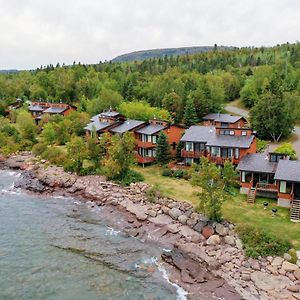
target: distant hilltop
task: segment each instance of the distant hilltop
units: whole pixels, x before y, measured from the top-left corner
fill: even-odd
[[[19,71],[15,69],[12,69],[8,70],[0,70],[0,74],[6,74],[15,73],[19,72]]]
[[[140,51],[136,51],[118,56],[113,59],[112,58],[112,62],[125,62],[143,60],[153,58],[158,58],[166,56],[174,56],[190,54],[194,54],[212,51],[216,49],[219,50],[230,50],[237,49],[237,47],[227,46],[198,46],[194,47],[188,47],[174,48],[156,49],[144,50]]]

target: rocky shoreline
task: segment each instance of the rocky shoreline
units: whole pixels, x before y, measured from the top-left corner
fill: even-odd
[[[98,176],[79,176],[64,172],[62,168],[47,165],[47,161],[40,161],[32,157],[30,153],[26,153],[0,160],[0,167],[23,170],[21,176],[15,186],[35,193],[77,197],[85,201],[91,201],[91,206],[102,206],[108,213],[121,214],[123,222],[118,225],[121,230],[146,242],[156,243],[170,250],[163,253],[162,258],[166,263],[170,272],[170,280],[183,287],[189,294],[187,299],[199,299],[199,295],[205,299],[211,299],[215,297],[232,300],[239,299],[279,299],[300,300],[300,261],[295,265],[280,257],[272,257],[262,258],[255,260],[244,256],[242,243],[234,230],[234,225],[227,222],[221,223],[212,223],[203,215],[193,212],[192,206],[186,202],[178,202],[158,195],[150,202],[146,192],[149,186],[143,183],[133,184],[126,188],[114,183],[106,181],[104,177]]]

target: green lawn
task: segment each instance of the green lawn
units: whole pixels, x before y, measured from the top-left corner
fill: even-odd
[[[257,198],[255,205],[246,203],[246,196],[242,195],[237,192],[237,194],[232,200],[225,203],[223,207],[223,214],[226,219],[236,224],[246,224],[263,229],[279,237],[286,237],[293,245],[296,249],[300,250],[300,223],[292,223],[289,218],[289,209],[277,207],[275,200],[269,199]],[[198,200],[197,192],[199,192],[199,188],[194,187],[187,181],[183,179],[178,179],[161,176],[161,167],[154,165],[143,168],[138,166],[134,168],[145,176],[145,182],[153,185],[157,184],[162,193],[177,200],[185,200],[195,205]],[[278,209],[277,216],[273,217],[271,210],[274,206]],[[264,211],[263,204],[266,200],[269,204],[268,208]]]

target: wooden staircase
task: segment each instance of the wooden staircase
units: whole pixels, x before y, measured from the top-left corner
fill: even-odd
[[[256,195],[256,188],[252,187],[249,191],[247,197],[247,202],[253,204],[255,203]]]
[[[292,203],[291,207],[291,211],[290,211],[291,213],[290,218],[292,222],[300,222],[300,200],[293,200]]]

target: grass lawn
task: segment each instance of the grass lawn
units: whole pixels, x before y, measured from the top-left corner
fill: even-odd
[[[278,207],[276,205],[276,201],[272,199],[257,198],[255,205],[246,203],[246,196],[238,193],[237,190],[237,195],[233,197],[231,201],[226,202],[223,207],[223,214],[226,219],[236,224],[246,224],[257,227],[271,233],[275,236],[284,237],[290,241],[297,250],[300,250],[300,223],[294,223],[289,220],[289,209]],[[185,200],[195,205],[198,200],[197,192],[199,192],[199,188],[194,187],[186,180],[161,176],[161,167],[154,165],[143,168],[136,166],[135,170],[143,174],[145,178],[145,182],[153,185],[157,184],[161,192],[166,196],[174,198],[176,200]],[[274,206],[278,209],[277,216],[273,218],[271,210]],[[266,200],[269,204],[268,208],[264,211],[263,204]]]

